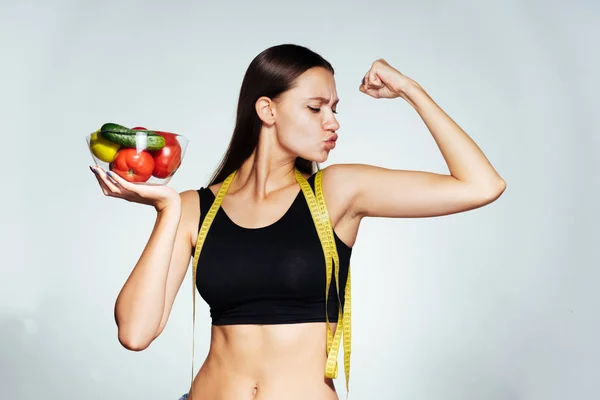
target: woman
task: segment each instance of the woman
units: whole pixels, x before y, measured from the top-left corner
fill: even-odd
[[[376,166],[352,164],[331,165],[321,170],[321,183],[340,261],[339,290],[333,283],[326,306],[323,252],[296,171],[315,188],[315,170],[335,146],[339,125],[335,117],[338,100],[332,65],[316,53],[298,45],[278,45],[265,50],[251,62],[242,84],[234,133],[228,151],[208,187],[179,193],[170,188],[132,184],[97,167],[92,168],[105,195],[153,206],[157,213],[156,222],[145,249],[117,298],[115,312],[119,340],[128,350],[143,351],[163,330],[197,244],[199,229],[226,178],[235,172],[205,241],[197,263],[197,289],[210,306],[212,321],[210,351],[192,383],[189,400],[265,399],[338,399],[332,380],[322,374],[327,356],[325,333],[326,313],[335,331],[339,305],[337,295],[343,292],[351,251],[363,217],[431,217],[467,211],[491,203],[502,194],[506,185],[475,143],[416,83],[382,60],[375,61],[361,82],[360,91],[375,98],[403,98],[417,111],[432,134],[447,163],[450,174],[385,169]]]

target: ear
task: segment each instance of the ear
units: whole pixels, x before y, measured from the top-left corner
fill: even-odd
[[[256,102],[255,105],[255,109],[259,117],[265,124],[270,125],[274,124],[275,116],[275,105],[273,101],[269,98],[265,96],[261,96]]]

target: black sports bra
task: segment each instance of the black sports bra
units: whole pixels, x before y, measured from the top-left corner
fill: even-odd
[[[325,322],[325,303],[326,273],[324,255],[308,206],[301,189],[286,213],[277,221],[269,226],[258,228],[245,228],[234,223],[221,207],[217,212],[198,259],[196,283],[199,293],[209,306],[213,325],[249,324],[277,324],[311,322]],[[344,293],[352,248],[343,243],[334,232],[335,241],[340,260],[339,283],[340,302],[344,305]],[[335,279],[332,275],[327,308],[330,322],[338,322],[338,309]],[[201,210],[200,227],[215,197],[209,188],[198,189]],[[314,190],[314,174],[307,180]]]

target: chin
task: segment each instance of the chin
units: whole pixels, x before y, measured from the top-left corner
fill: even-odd
[[[327,151],[325,151],[320,154],[314,157],[312,160],[318,163],[322,163],[328,160],[329,152]]]
[[[304,156],[297,156],[303,159],[311,162],[320,163],[327,161],[328,157],[327,155],[323,156],[322,155],[319,155],[315,156],[308,157]]]
[[[329,156],[329,151],[325,150],[321,150],[321,151],[312,152],[310,153],[306,152],[302,153],[303,152],[296,153],[298,154],[297,156],[304,159],[312,162],[321,163],[326,162]]]

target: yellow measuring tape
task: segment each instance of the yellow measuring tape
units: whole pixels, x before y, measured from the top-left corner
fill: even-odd
[[[325,304],[327,352],[328,356],[325,367],[325,377],[333,379],[338,377],[337,360],[343,333],[344,363],[347,396],[349,391],[350,356],[351,352],[351,293],[350,268],[349,266],[344,296],[345,302],[342,310],[339,294],[339,258],[332,228],[322,190],[322,171],[318,171],[315,176],[315,189],[314,194],[310,185],[297,168],[295,172],[296,179],[300,186],[306,200],[324,252],[326,271],[326,283]],[[225,195],[237,171],[233,171],[224,181],[200,227],[194,253],[192,271],[193,307],[192,370],[192,384],[194,377],[194,350],[196,303],[196,272],[200,253],[210,227],[215,217]],[[327,309],[329,291],[331,283],[331,275],[334,270],[338,305],[338,326],[334,334],[332,334]]]

